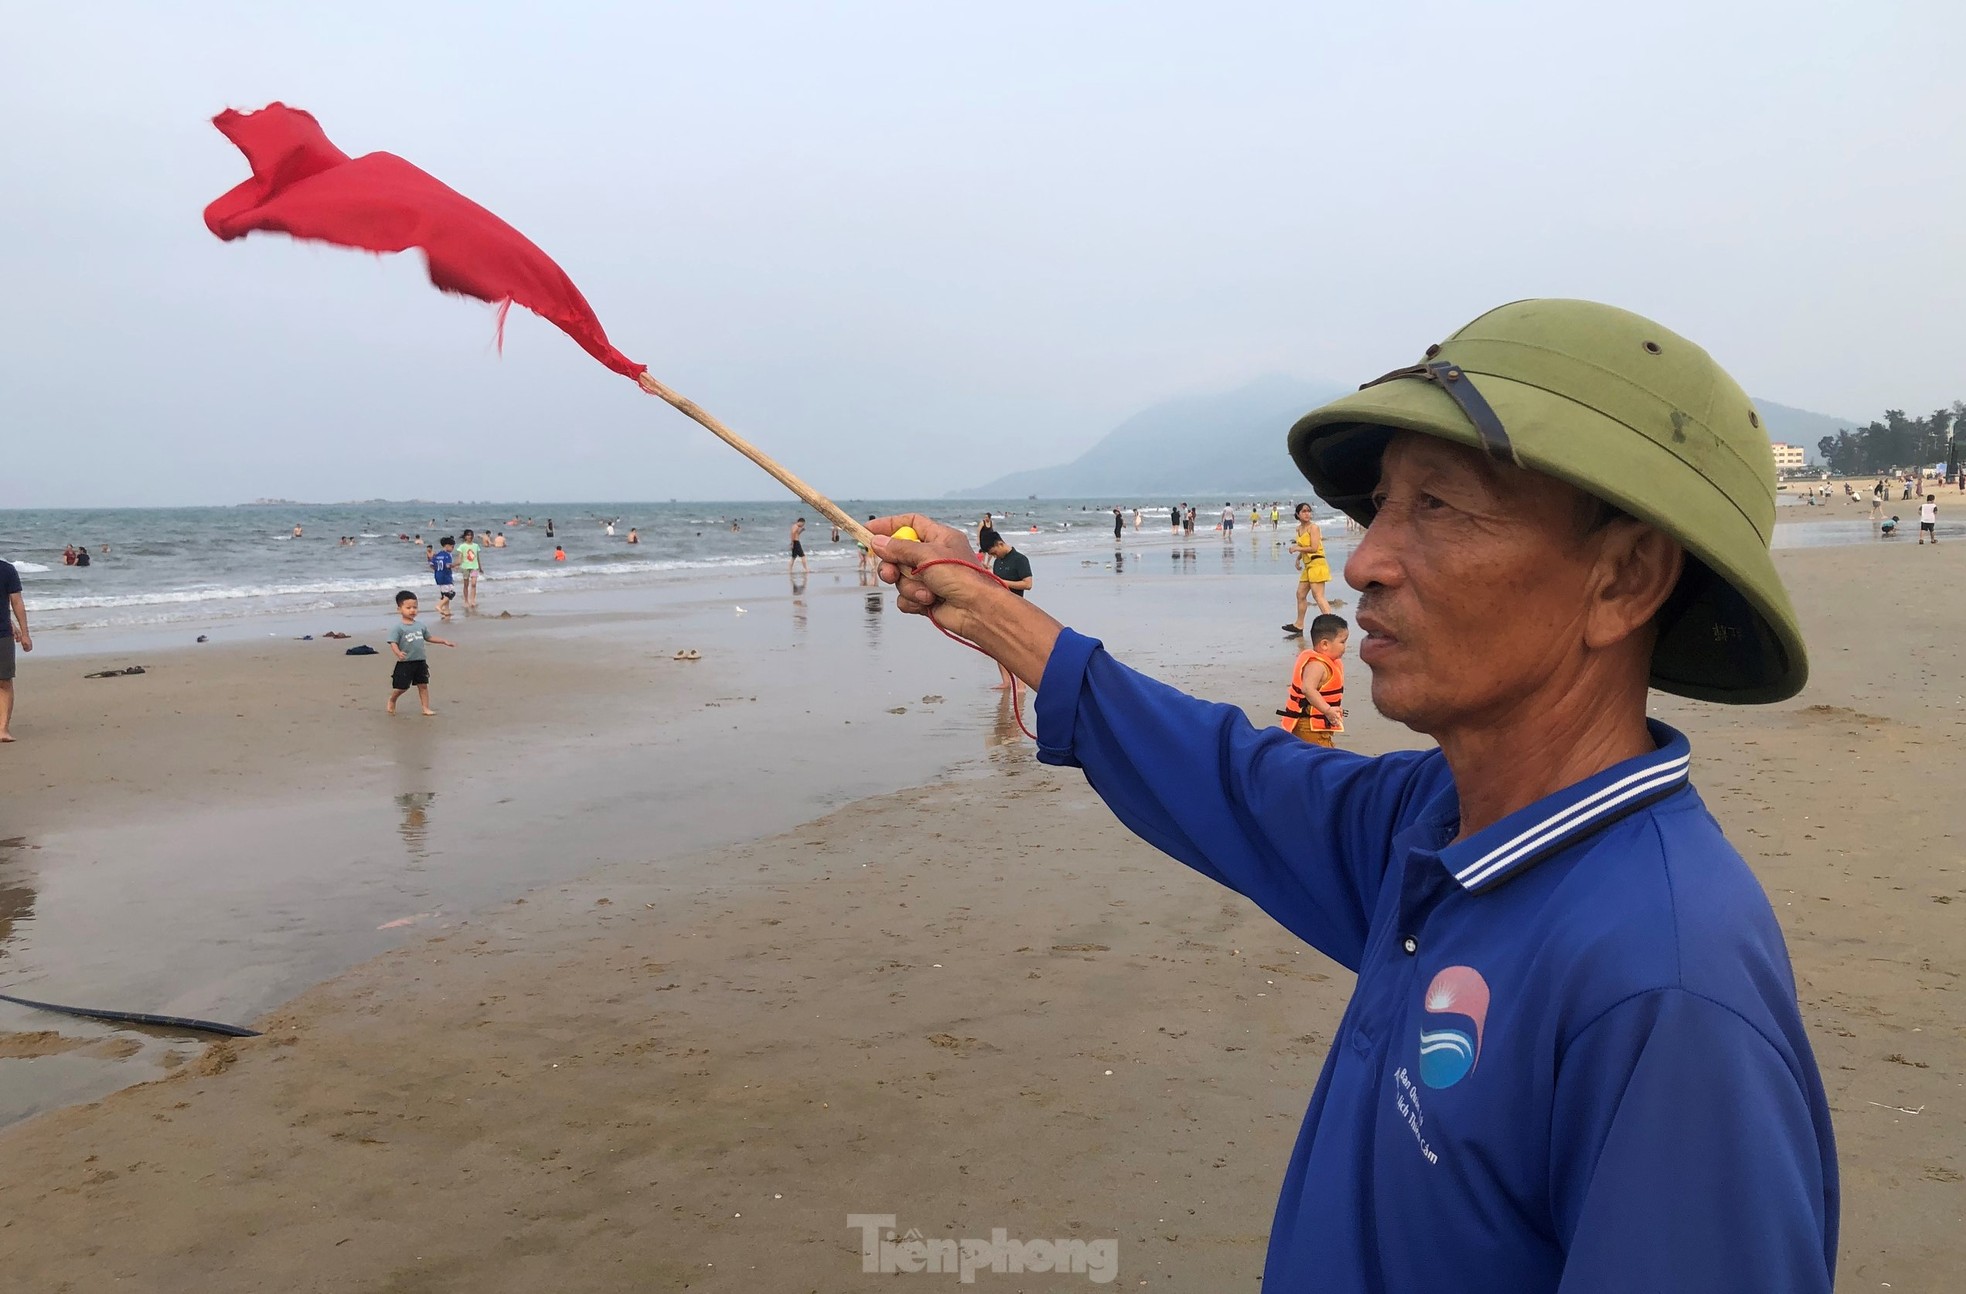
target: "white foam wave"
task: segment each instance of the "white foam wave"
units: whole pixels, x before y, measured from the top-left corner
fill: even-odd
[[[51,569],[47,566],[27,561],[18,561],[13,563],[19,572],[28,573],[46,573]]]
[[[37,600],[37,607],[48,610],[77,610],[188,604],[360,592],[371,592],[399,588],[403,580],[342,581],[287,585],[209,586],[116,595],[56,597]]]
[[[396,576],[347,579],[317,582],[195,586],[121,594],[56,596],[35,599],[36,610],[96,610],[260,601],[282,601],[298,597],[385,592],[407,587],[420,588],[427,575],[407,572]],[[545,568],[510,568],[488,572],[484,581],[489,585],[674,572],[732,570],[774,566],[785,560],[776,554],[710,558],[590,563],[572,562]]]

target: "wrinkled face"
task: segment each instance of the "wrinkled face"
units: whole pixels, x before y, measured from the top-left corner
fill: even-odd
[[[1390,441],[1382,459],[1374,520],[1345,565],[1346,581],[1361,592],[1356,623],[1365,634],[1357,656],[1372,669],[1372,702],[1385,716],[1432,735],[1501,715],[1522,698],[1575,671],[1583,652],[1595,548],[1587,537],[1590,501],[1582,492],[1554,479],[1495,463],[1474,449],[1404,431]]]

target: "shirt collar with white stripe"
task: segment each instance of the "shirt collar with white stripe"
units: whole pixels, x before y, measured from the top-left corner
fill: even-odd
[[[1480,893],[1528,869],[1541,860],[1616,821],[1673,793],[1689,781],[1690,746],[1684,735],[1660,722],[1647,720],[1657,750],[1620,763],[1533,803],[1440,850],[1439,861],[1468,893]]]

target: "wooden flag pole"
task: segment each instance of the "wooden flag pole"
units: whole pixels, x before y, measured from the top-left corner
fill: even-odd
[[[708,430],[761,468],[806,503],[871,550],[873,536],[864,526],[819,492],[691,401],[666,387],[645,370],[637,380],[643,390],[658,397]]]

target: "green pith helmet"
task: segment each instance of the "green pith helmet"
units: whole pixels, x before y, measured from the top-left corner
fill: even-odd
[[[1807,661],[1796,618],[1769,554],[1777,498],[1772,448],[1757,412],[1740,387],[1698,346],[1639,316],[1594,302],[1547,299],[1515,302],[1486,313],[1428,351],[1421,363],[1388,375],[1301,418],[1288,435],[1291,456],[1321,498],[1366,525],[1371,522],[1380,454],[1392,431],[1411,430],[1481,449],[1501,460],[1563,480],[1670,534],[1687,552],[1686,572],[1662,611],[1650,682],[1659,690],[1722,703],[1764,703],[1793,697],[1807,680]]]

